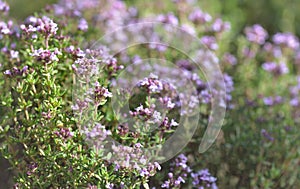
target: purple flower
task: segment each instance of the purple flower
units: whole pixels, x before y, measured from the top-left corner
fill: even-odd
[[[7,23],[0,21],[0,34],[9,35],[11,32],[9,25]]]
[[[51,35],[55,35],[58,29],[57,24],[55,23],[49,18],[45,16],[44,16],[41,18],[29,17],[27,20],[28,26],[27,26],[23,24],[20,26],[21,30],[27,33],[27,34],[35,32],[39,32],[43,33],[47,36]]]
[[[18,51],[10,50],[10,53],[11,59],[18,59],[19,57],[19,52]]]
[[[142,168],[144,169],[141,169],[140,174],[140,176],[145,177],[149,176],[150,174],[146,168]]]
[[[27,73],[28,67],[29,66],[25,66],[21,69],[17,68],[18,67],[14,67],[10,70],[7,70],[3,72],[5,76],[6,75],[12,77],[18,76],[22,76],[22,75]]]
[[[236,65],[237,63],[237,58],[233,55],[229,53],[225,53],[223,57],[223,61],[226,63],[230,64],[231,65]]]
[[[57,136],[62,138],[63,139],[67,139],[73,137],[74,133],[69,130],[71,129],[67,128],[62,128],[58,131],[55,131],[54,134],[57,135]]]
[[[8,13],[8,12],[10,9],[9,5],[5,2],[4,2],[1,0],[0,1],[0,12],[7,13]]]
[[[298,49],[299,47],[299,41],[297,37],[291,33],[278,33],[273,36],[273,42],[278,45],[282,45],[294,50]]]
[[[216,50],[218,49],[218,45],[216,41],[216,38],[212,36],[203,36],[201,39],[201,43],[205,45],[207,47],[212,50]]]
[[[271,133],[268,133],[264,128],[263,130],[262,128],[261,133],[263,136],[265,138],[270,141],[274,141],[274,138],[269,134]]]
[[[160,186],[163,188],[169,188],[180,187],[182,183],[185,183],[185,179],[186,179],[188,175],[191,171],[190,167],[187,164],[187,158],[184,154],[180,154],[170,165],[170,169],[168,175],[168,179],[164,181],[162,185]]]
[[[285,74],[289,72],[289,70],[286,64],[287,63],[281,62],[278,64],[277,64],[274,62],[267,62],[262,65],[262,67],[263,69],[274,74],[275,75],[281,75]]]
[[[33,50],[35,51],[31,54],[31,56],[36,57],[38,61],[42,61],[46,63],[52,62],[56,62],[60,60],[58,58],[57,55],[61,55],[61,52],[57,50],[56,48],[54,52],[52,52],[49,50],[45,50],[41,48],[37,50]]]
[[[169,13],[165,15],[162,15],[162,14],[157,17],[157,21],[168,24],[174,25],[178,25],[178,19],[173,13]]]
[[[175,180],[174,184],[175,182],[175,186],[179,186],[181,183],[185,183],[185,180],[180,176]]]
[[[112,183],[107,183],[105,187],[107,188],[105,189],[113,189],[114,188],[114,184]]]
[[[203,24],[211,21],[212,19],[211,15],[210,15],[207,13],[201,12],[203,11],[199,9],[195,9],[189,16],[189,18],[188,16],[189,20],[195,24]]]
[[[33,162],[29,164],[27,170],[28,168],[27,175],[29,176],[33,174],[37,168],[38,166],[38,164],[34,162]]]
[[[204,169],[195,173],[191,173],[191,176],[193,179],[192,183],[195,188],[204,188],[202,189],[206,188],[217,189],[216,183],[215,183],[217,179],[210,174],[208,170],[209,169]]]
[[[264,104],[270,106],[271,106],[275,103],[274,102],[272,97],[264,97],[263,100]]]
[[[146,87],[147,91],[150,93],[158,93],[162,91],[163,89],[163,83],[159,80],[157,76],[153,74],[149,74],[151,75],[147,78],[145,78],[141,81],[140,81],[138,85],[141,86]]]
[[[218,18],[214,21],[214,22],[211,27],[212,29],[212,31],[219,33],[226,31],[229,31],[231,27],[230,23],[228,22],[223,22],[222,19]]]
[[[101,102],[105,101],[106,98],[110,98],[112,97],[112,93],[108,91],[108,89],[100,85],[99,82],[96,82],[95,85],[95,90],[94,92],[96,103],[103,103]]]
[[[91,131],[88,131],[86,127],[84,134],[85,133],[87,137],[87,138],[92,139],[94,138],[95,140],[96,138],[101,141],[102,141],[109,135],[111,135],[111,131],[105,129],[105,126],[102,125],[98,123],[96,123],[96,124],[92,129]]]
[[[290,100],[290,105],[295,107],[299,106],[300,103],[298,98],[294,98]]]
[[[82,31],[87,31],[88,29],[88,25],[87,21],[83,18],[82,17],[79,21],[78,25],[78,29]]]
[[[261,26],[257,24],[256,24],[251,27],[247,27],[245,28],[245,32],[247,39],[251,42],[253,42],[261,45],[264,44],[264,43],[268,36],[268,34],[265,29]]]
[[[284,99],[280,96],[271,97],[271,96],[269,97],[264,97],[263,100],[264,104],[268,106],[271,106],[283,103]]]

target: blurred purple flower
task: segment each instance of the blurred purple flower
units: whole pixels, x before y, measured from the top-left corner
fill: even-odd
[[[298,98],[294,98],[290,100],[290,105],[295,107],[300,105],[299,99]]]
[[[193,180],[192,183],[195,188],[204,189],[204,188],[217,189],[216,183],[215,183],[217,179],[214,177],[209,173],[208,169],[204,169],[195,173],[191,173],[191,176]]]
[[[278,33],[273,36],[273,42],[278,45],[282,45],[292,49],[295,50],[299,48],[299,41],[297,37],[291,33]]]
[[[11,30],[8,24],[2,21],[0,21],[0,34],[9,35],[11,32]]]
[[[231,28],[231,26],[229,22],[224,22],[222,19],[218,18],[214,21],[214,22],[211,27],[212,29],[212,31],[219,33],[226,31],[229,31]]]
[[[281,62],[278,64],[277,64],[274,62],[267,62],[263,64],[262,63],[262,68],[267,71],[273,73],[275,75],[281,75],[286,74],[290,71],[289,70],[285,62]]]
[[[268,35],[268,34],[265,29],[261,26],[257,24],[256,24],[251,27],[247,27],[245,28],[245,32],[247,39],[251,42],[256,43],[261,45],[264,44],[266,39],[267,39]]]
[[[264,129],[262,129],[261,132],[262,136],[268,140],[272,142],[272,141],[276,140],[269,134],[271,133],[269,133]]]
[[[164,14],[158,15],[159,16],[155,19],[158,21],[166,24],[177,25],[178,25],[178,19],[173,13],[170,13],[163,15]]]
[[[9,5],[5,2],[4,2],[1,0],[0,1],[0,12],[7,13],[8,13],[10,9]]]
[[[223,57],[223,61],[226,63],[230,64],[231,65],[236,65],[237,63],[237,58],[233,55],[229,53],[225,53]]]
[[[19,57],[19,52],[18,51],[10,50],[10,53],[11,59],[18,59]]]
[[[199,9],[195,9],[189,16],[189,18],[188,16],[189,20],[195,24],[203,24],[211,21],[212,19],[211,15],[210,15],[207,13],[201,12],[203,11]]]
[[[212,36],[203,36],[201,39],[201,43],[205,45],[207,47],[212,50],[217,50],[219,46],[218,45],[216,41],[216,38]]]
[[[87,31],[88,29],[88,25],[87,21],[83,18],[82,17],[79,21],[78,25],[78,29],[82,31]]]
[[[69,130],[71,129],[67,128],[62,128],[58,131],[55,131],[54,134],[63,139],[67,139],[73,137],[74,135],[74,133]]]

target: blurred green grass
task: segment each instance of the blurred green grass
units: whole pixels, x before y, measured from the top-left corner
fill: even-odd
[[[43,8],[48,4],[52,4],[58,1],[56,0],[5,0],[9,3],[10,7],[10,16],[17,19],[22,20],[29,16],[33,14],[34,12],[39,11]]]

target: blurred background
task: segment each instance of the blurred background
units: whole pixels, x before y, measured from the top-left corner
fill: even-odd
[[[222,18],[231,22],[233,31],[239,33],[247,25],[260,24],[266,28],[271,35],[279,31],[283,32],[288,31],[300,35],[300,24],[296,24],[300,22],[300,11],[297,10],[300,6],[300,1],[296,0],[263,0],[265,1],[257,0],[210,0],[211,1],[203,0],[198,0],[200,7],[205,11],[216,16],[222,16]],[[39,10],[49,4],[57,2],[57,0],[7,0],[11,7],[10,15],[19,19],[23,19],[30,15],[34,12]],[[126,3],[132,5],[137,5],[136,6],[147,3],[153,4],[153,1],[139,0],[125,0]]]

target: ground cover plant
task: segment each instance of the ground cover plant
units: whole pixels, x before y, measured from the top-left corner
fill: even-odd
[[[21,20],[11,16],[9,3],[0,0],[0,148],[1,157],[9,162],[10,178],[0,183],[0,188],[117,188],[209,188],[300,188],[299,116],[300,112],[300,45],[298,37],[291,32],[279,31],[273,34],[259,24],[247,25],[239,32],[235,31],[237,25],[222,18],[221,14],[213,15],[205,11],[197,1],[183,0],[147,2],[143,1],[61,0]]]

